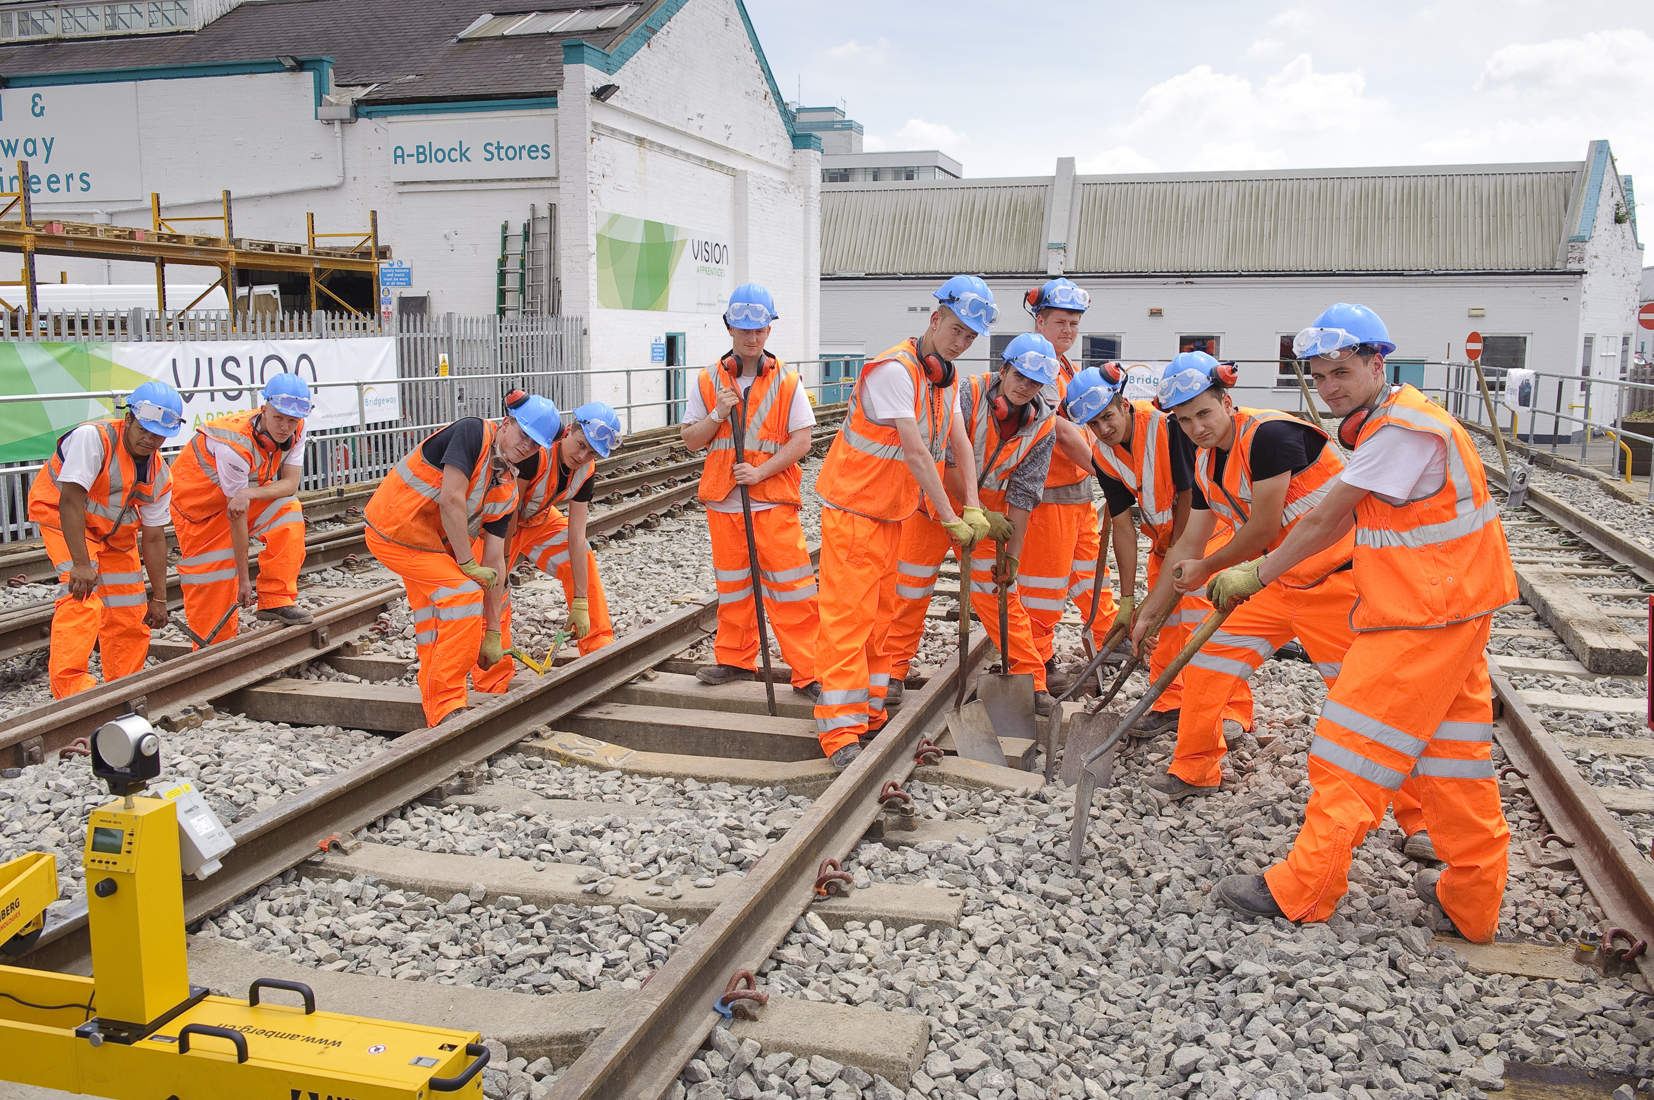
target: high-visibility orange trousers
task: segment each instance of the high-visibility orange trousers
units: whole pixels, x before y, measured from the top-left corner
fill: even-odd
[[[896,564],[903,523],[879,520],[825,506],[821,513],[822,529],[819,580],[819,625],[815,655],[815,672],[823,690],[814,711],[818,737],[825,756],[859,740],[861,735],[883,724],[890,665],[885,654],[886,638],[895,609]]]
[[[1221,781],[1221,761],[1227,749],[1221,725],[1230,701],[1259,665],[1290,639],[1298,638],[1330,689],[1338,678],[1343,657],[1354,636],[1348,617],[1356,596],[1352,570],[1343,570],[1306,589],[1293,589],[1278,583],[1270,585],[1233,610],[1220,629],[1185,668],[1177,744],[1169,773],[1197,786],[1215,786]]]
[[[227,613],[238,607],[238,589],[228,513],[219,513],[202,522],[191,521],[175,508],[171,513],[181,556],[178,569],[187,621],[195,632],[205,638],[224,618],[224,624],[210,640],[214,643],[235,639],[238,631],[239,612]],[[301,506],[294,496],[275,500],[251,502],[248,512],[249,538],[262,540],[263,548],[257,553],[258,571],[255,582],[260,610],[296,604],[297,579],[305,558],[305,531]]]
[[[814,651],[819,630],[818,589],[796,505],[779,505],[753,512],[754,536],[759,559],[767,624],[791,670],[793,686],[803,688],[816,680]],[[707,511],[719,605],[714,653],[717,663],[753,670],[758,666],[758,635],[749,555],[742,513]]]
[[[89,560],[99,568],[99,582],[92,595],[80,601],[69,594],[68,583],[72,558],[61,530],[41,525],[44,545],[60,580],[52,623],[48,665],[50,689],[54,698],[61,699],[97,686],[87,667],[95,644],[100,650],[103,675],[106,683],[142,670],[147,657],[151,631],[144,623],[147,601],[145,579],[134,531],[129,540],[113,544],[87,541]]]
[[[1155,648],[1150,651],[1148,662],[1151,683],[1158,679],[1213,609],[1211,603],[1201,594],[1191,593],[1181,598],[1162,626]],[[1253,702],[1248,680],[1240,680],[1224,707],[1222,719],[1236,721],[1249,730],[1253,723]],[[1156,713],[1181,709],[1183,703],[1185,672],[1179,674],[1150,708]],[[1149,590],[1153,591],[1165,559],[1151,551],[1147,558],[1146,583]]]
[[[1087,503],[1059,504],[1041,503],[1031,512],[1016,584],[1017,595],[1030,620],[1033,641],[1043,663],[1053,657],[1055,629],[1070,598],[1074,600],[1083,621],[1090,612],[1100,544],[1097,512]],[[1110,573],[1104,561],[1104,580],[1092,629],[1092,645],[1099,644],[1113,624],[1117,604],[1109,579]]]
[[[544,521],[527,528],[517,527],[506,556],[507,565],[514,565],[520,554],[544,573],[555,576],[562,584],[566,601],[574,600],[573,573],[569,555],[567,518],[555,508],[547,508],[542,514]],[[583,656],[614,643],[614,632],[595,556],[587,545],[587,603],[591,628],[586,637],[577,641],[577,651]],[[518,665],[514,658],[508,657],[487,669],[477,665],[471,671],[471,685],[478,691],[497,694],[507,692]],[[513,604],[508,587],[502,600],[501,631],[502,648],[510,649],[512,643]],[[473,544],[473,557],[480,561],[483,551],[483,540],[479,537]],[[532,654],[537,660],[543,655]]]
[[[436,727],[448,714],[467,706],[467,674],[476,663],[485,628],[482,587],[463,572],[454,558],[444,552],[414,550],[386,541],[370,525],[365,532],[366,547],[385,567],[398,574],[404,584],[411,608],[419,666],[418,679],[427,726]]]
[[[1403,780],[1412,776],[1420,798],[1422,814],[1439,857],[1447,864],[1436,889],[1439,901],[1458,929],[1476,943],[1494,940],[1507,875],[1509,834],[1492,765],[1492,702],[1484,648],[1491,632],[1492,614],[1468,622],[1434,629],[1372,631],[1358,634],[1344,658],[1343,669],[1322,710],[1308,759],[1308,775],[1313,787],[1304,824],[1287,859],[1265,872],[1269,890],[1289,919],[1325,920],[1347,890],[1347,874],[1354,849],[1380,820]]]

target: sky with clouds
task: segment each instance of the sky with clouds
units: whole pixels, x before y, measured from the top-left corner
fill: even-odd
[[[945,4],[837,0],[829,6],[785,0],[745,0],[782,94],[813,106],[840,104],[865,127],[867,149],[938,148],[961,161],[969,177],[1051,174],[1058,156],[1074,156],[1082,173],[1177,171],[1580,160],[1591,139],[1608,138],[1622,173],[1647,176],[1641,207],[1654,203],[1654,4],[1643,0],[1451,0],[1374,3],[982,3],[966,0]]]

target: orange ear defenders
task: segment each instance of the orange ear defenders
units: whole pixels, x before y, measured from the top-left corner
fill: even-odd
[[[952,385],[956,374],[954,364],[933,353],[921,357],[920,363],[926,378],[932,385],[945,388]]]
[[[1235,386],[1238,382],[1238,368],[1234,362],[1220,362],[1212,373],[1213,380],[1227,388]]]
[[[1024,297],[1025,305],[1028,311],[1032,313],[1037,312],[1038,307],[1041,299],[1041,288],[1036,287],[1028,290]]]
[[[1126,373],[1118,362],[1108,362],[1101,365],[1099,369],[1106,381],[1113,385],[1120,385],[1125,381]]]
[[[1374,410],[1370,407],[1361,407],[1354,410],[1341,420],[1337,433],[1338,440],[1348,449],[1354,449],[1358,441],[1361,429]]]

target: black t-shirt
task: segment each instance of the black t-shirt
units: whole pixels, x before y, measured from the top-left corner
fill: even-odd
[[[518,475],[524,485],[533,479],[539,471],[541,451],[537,451],[522,462],[517,464]],[[596,480],[595,473],[593,477],[588,478],[571,499],[571,502],[591,503]],[[557,472],[558,476],[554,495],[562,494],[574,472],[569,470],[559,463]]]
[[[1194,463],[1195,449],[1174,417],[1168,416],[1166,420],[1167,440],[1174,491],[1180,493],[1194,486]],[[1123,514],[1137,502],[1135,494],[1118,479],[1110,475],[1107,468],[1099,466],[1102,474],[1101,484],[1111,517]]]
[[[484,422],[481,418],[469,417],[459,420],[434,434],[420,446],[422,455],[427,462],[437,467],[454,466],[470,477],[475,473],[479,461],[483,458]],[[483,524],[484,531],[502,538],[508,533],[509,517]]]
[[[1254,484],[1286,472],[1296,475],[1318,460],[1327,438],[1311,426],[1295,419],[1269,421],[1259,426],[1254,435],[1251,450],[1251,479]],[[1221,483],[1228,455],[1227,451],[1214,449],[1212,477],[1215,482]],[[1198,484],[1194,489],[1192,506],[1196,509],[1209,510],[1209,505]]]

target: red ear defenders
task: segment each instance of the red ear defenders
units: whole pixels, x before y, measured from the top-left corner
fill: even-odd
[[[1027,309],[1032,312],[1037,310],[1041,297],[1041,288],[1036,287],[1028,290],[1025,294],[1024,298]]]
[[[1371,407],[1360,407],[1348,414],[1340,423],[1337,433],[1338,440],[1346,447],[1353,450],[1356,446],[1361,429],[1373,411]]]
[[[952,385],[955,379],[955,368],[952,362],[943,359],[934,353],[923,356],[920,360],[920,364],[927,380],[934,386],[945,387]]]
[[[998,434],[1001,439],[1010,437],[1021,431],[1032,414],[1033,402],[1031,401],[1019,407],[1013,407],[1004,395],[993,398],[991,409],[998,425]]]
[[[1108,362],[1101,365],[1099,369],[1105,380],[1112,385],[1122,384],[1126,376],[1125,371],[1118,362]]]
[[[291,436],[285,441],[277,441],[265,430],[262,420],[262,414],[259,414],[255,428],[255,435],[264,439],[272,446],[284,452],[289,451],[295,438]]]
[[[720,364],[726,367],[733,374],[739,377],[742,367],[739,359],[732,351],[720,360]],[[758,374],[761,375],[769,369],[775,363],[775,358],[766,352],[761,354]]]
[[[1233,362],[1220,362],[1211,374],[1215,382],[1226,387],[1234,387],[1238,382],[1238,368]]]

